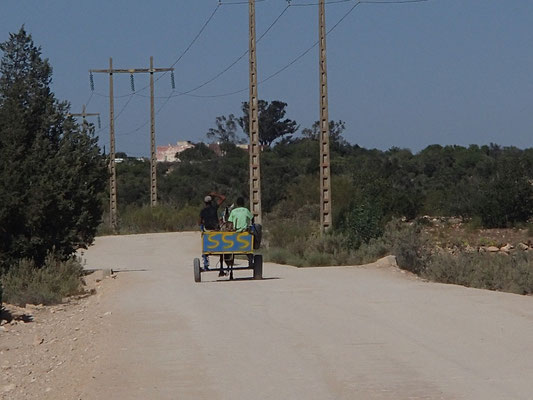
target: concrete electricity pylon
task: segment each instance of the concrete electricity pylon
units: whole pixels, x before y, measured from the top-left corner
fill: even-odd
[[[109,68],[101,70],[90,70],[90,72],[105,73],[109,74],[109,88],[110,110],[110,153],[109,155],[110,159],[109,163],[110,177],[110,225],[113,230],[116,230],[117,226],[117,191],[116,176],[115,153],[115,143],[114,120],[114,105],[113,82],[113,74],[115,71],[112,64],[112,57],[109,60]]]
[[[89,116],[98,116],[101,114],[99,113],[87,113],[86,111],[86,107],[85,103],[82,107],[82,113],[69,113],[68,116],[78,117],[82,117],[82,128],[83,132],[86,132],[88,125],[88,123],[86,117]]]
[[[256,52],[255,6],[255,0],[249,0],[249,133],[250,137],[249,150],[250,195],[250,201],[251,211],[254,217],[255,223],[262,223],[261,196],[260,152],[258,110],[257,75]]]
[[[321,206],[320,215],[321,232],[323,233],[332,228],[331,180],[330,161],[329,126],[328,93],[327,81],[326,42],[325,0],[319,0],[319,51],[320,59],[319,63],[320,85],[320,135],[319,139],[320,149],[320,202]]]
[[[129,73],[132,77],[136,73],[150,73],[150,106],[151,122],[150,126],[151,148],[151,178],[150,182],[151,190],[151,207],[157,205],[157,188],[156,165],[155,128],[154,85],[153,73],[162,72],[173,71],[175,68],[153,68],[153,57],[150,57],[150,68],[116,69],[112,69],[112,60],[110,57],[110,65],[109,69],[96,69],[90,70],[90,72],[101,73],[108,73],[110,77],[110,138],[111,136],[110,151],[111,189],[111,206],[110,210],[111,218],[111,225],[115,230],[117,221],[116,196],[116,182],[115,159],[115,145],[114,122],[113,93],[113,73]]]

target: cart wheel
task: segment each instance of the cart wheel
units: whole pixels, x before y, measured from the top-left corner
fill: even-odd
[[[254,256],[253,261],[253,278],[256,280],[262,279],[263,266],[263,262],[262,255],[259,254]]]
[[[195,282],[201,282],[201,273],[200,264],[200,260],[199,258],[195,258],[194,261],[194,278]]]

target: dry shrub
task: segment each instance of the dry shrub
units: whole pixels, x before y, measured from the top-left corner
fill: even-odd
[[[533,255],[523,252],[517,252],[510,255],[500,254],[477,253],[452,255],[446,253],[434,254],[423,275],[429,279],[444,283],[456,284],[470,287],[509,292],[520,294],[533,294]]]
[[[25,259],[10,268],[9,271],[2,276],[2,282],[4,290],[4,301],[17,305],[23,306],[28,303],[33,304],[49,304],[60,303],[64,297],[81,293],[82,291],[82,282],[83,268],[78,258],[72,257],[64,262],[53,254],[49,254],[46,258],[44,265],[40,268],[36,267],[33,261]]]
[[[400,268],[407,270],[416,274],[421,274],[425,269],[431,257],[431,246],[427,237],[422,231],[421,226],[415,223],[404,223],[398,220],[392,220],[386,227],[383,239],[390,249],[392,254],[396,256],[397,263]]]

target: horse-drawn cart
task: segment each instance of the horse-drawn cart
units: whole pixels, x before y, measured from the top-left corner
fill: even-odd
[[[220,271],[221,274],[229,273],[229,279],[233,280],[233,270],[253,270],[253,279],[262,279],[263,260],[260,254],[254,254],[254,236],[248,232],[202,231],[202,254],[205,256],[220,256],[220,267],[217,269],[206,269],[202,268],[200,258],[195,258],[193,263],[194,269],[194,278],[195,282],[201,282],[201,274],[205,272],[214,271]],[[248,259],[242,261],[246,262],[247,266],[235,266],[235,256],[244,256]],[[227,268],[223,267],[225,263]]]

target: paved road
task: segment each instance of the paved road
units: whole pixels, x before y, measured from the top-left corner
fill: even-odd
[[[391,399],[515,399],[533,399],[533,298],[424,282],[392,268],[378,265],[305,269],[265,264],[263,281],[241,279],[231,282],[219,279],[215,273],[201,275],[207,282],[193,282],[192,259],[200,252],[200,238],[198,233],[172,233],[99,238],[86,254],[88,267],[122,269],[113,285],[113,291],[105,295],[104,306],[112,314],[100,369],[86,388],[86,399],[226,399],[230,400],[281,399]],[[237,277],[251,276],[247,270]]]

